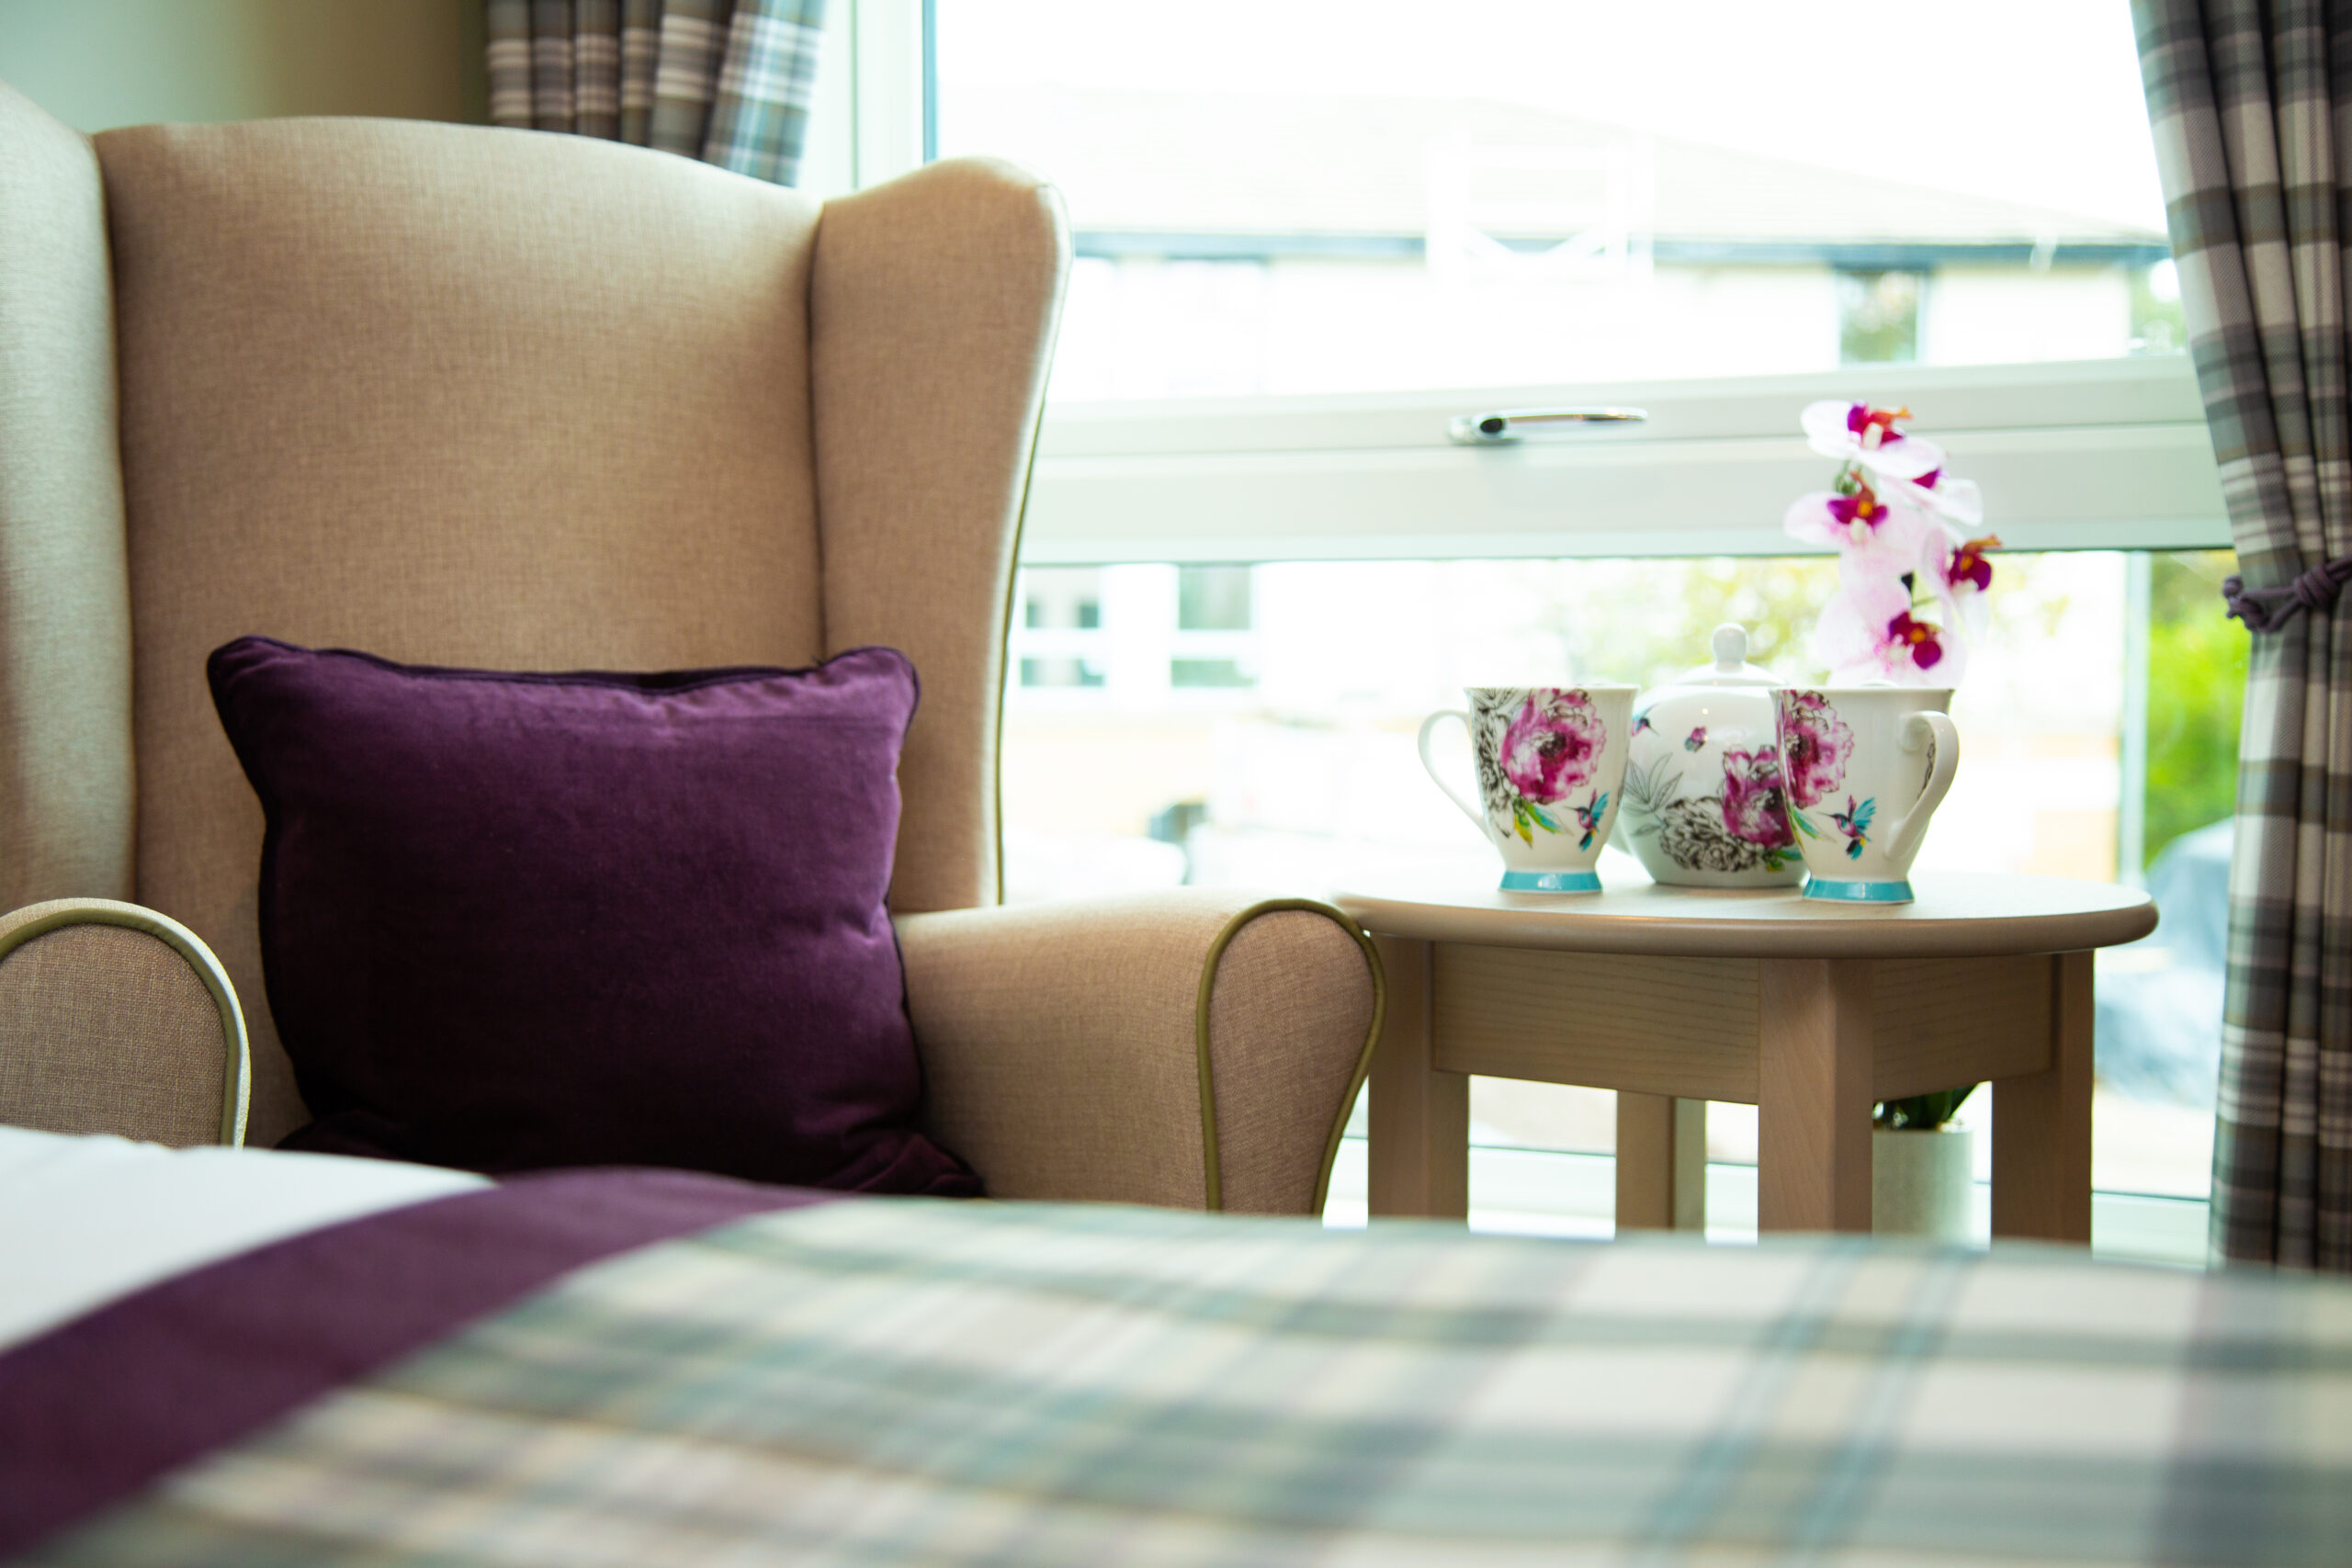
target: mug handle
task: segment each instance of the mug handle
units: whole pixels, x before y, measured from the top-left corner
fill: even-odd
[[[1418,738],[1418,750],[1425,769],[1440,789],[1478,829],[1482,837],[1489,836],[1489,828],[1485,812],[1476,807],[1443,779],[1430,755],[1430,743],[1434,729],[1442,721],[1450,718],[1461,721],[1466,731],[1472,731],[1472,721],[1469,714],[1462,710],[1441,710],[1430,715],[1420,727]]]
[[[1924,727],[1935,744],[1934,762],[1917,799],[1887,839],[1887,857],[1891,865],[1907,868],[1920,843],[1932,813],[1944,798],[1955,775],[1959,756],[1959,741],[1956,728],[1947,713],[1922,710],[1906,716],[1902,745],[1906,752],[1918,750],[1919,728]]]

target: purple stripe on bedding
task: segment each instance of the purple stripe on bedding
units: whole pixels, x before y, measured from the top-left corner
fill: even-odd
[[[158,1283],[0,1355],[0,1560],[141,1489],[168,1472],[596,1260],[752,1214],[830,1201],[840,1195],[768,1187],[683,1172],[605,1169],[549,1173],[370,1215],[280,1241]]]

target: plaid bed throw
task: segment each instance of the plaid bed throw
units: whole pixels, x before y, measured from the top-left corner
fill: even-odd
[[[2352,1287],[2310,1279],[2174,1274],[2028,1250],[1996,1257],[1826,1240],[1720,1249],[1666,1241],[1605,1246],[1473,1236],[1430,1225],[1329,1235],[1301,1225],[1110,1208],[842,1202],[758,1217],[603,1262],[173,1477],[147,1496],[51,1542],[30,1561],[59,1563],[826,1564],[2287,1562],[2352,1561]]]

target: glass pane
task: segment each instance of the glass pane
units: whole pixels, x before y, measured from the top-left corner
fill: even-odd
[[[1425,776],[1414,746],[1419,720],[1477,682],[1614,678],[1653,686],[1707,660],[1708,633],[1726,619],[1748,627],[1751,660],[1792,678],[1817,679],[1806,631],[1836,579],[1831,559],[1796,558],[1293,563],[1208,570],[1149,565],[1023,570],[1012,642],[1025,679],[1008,694],[1004,759],[1009,893],[1017,900],[1199,883],[1319,890],[1388,870],[1442,869],[1476,886],[1495,880],[1493,852]],[[2150,941],[2099,956],[2098,1179],[2102,1189],[2200,1196],[2207,1189],[2221,1008],[2221,940],[2245,637],[2222,616],[2216,587],[2232,557],[2217,552],[2133,558],[2113,552],[2000,556],[1987,641],[1976,648],[1953,707],[1965,761],[1921,852],[1919,871],[1996,869],[2109,880],[2140,875],[2127,851],[2127,797],[2137,799],[2164,926]],[[1472,1102],[1482,1142],[1606,1151],[1614,1134],[1606,1094],[1481,1079]],[[1754,1159],[1753,1111],[1724,1107],[1710,1123],[1716,1158]],[[1031,661],[1057,658],[1098,672],[1093,684],[1027,680]],[[1603,880],[1641,881],[1639,864],[1611,847]],[[1069,605],[1097,604],[1098,620],[1080,628]],[[1983,1125],[1989,1096],[1977,1095],[1961,1116]],[[1468,777],[1466,741],[1453,762]]]
[[[1855,362],[2003,363],[2177,351],[2183,341],[2129,6],[2003,0],[1933,7],[1821,0],[1802,6],[1607,5],[1598,0],[1500,0],[1459,12],[1391,0],[1215,0],[1182,11],[1080,0],[938,0],[935,55],[940,152],[1010,156],[1057,182],[1068,198],[1079,252],[1052,388],[1059,400],[1413,389],[1804,372]]]
[[[1186,566],[1179,569],[1179,630],[1247,631],[1252,624],[1252,572],[1245,566]]]
[[[1838,274],[1840,363],[1915,363],[1917,358],[1918,320],[1925,276],[1917,271],[1849,271]]]
[[[2156,554],[2147,558],[2143,843],[2145,883],[2163,911],[2160,930],[2144,942],[2098,954],[2099,1097],[2096,1139],[2102,1185],[2120,1190],[2201,1195],[2208,1191],[2222,998],[2229,867],[2238,742],[2249,645],[2245,632],[2223,615],[2219,585],[2235,568],[2232,551]]]

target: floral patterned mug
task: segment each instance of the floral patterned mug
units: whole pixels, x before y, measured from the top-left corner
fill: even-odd
[[[1951,690],[1866,685],[1816,689],[1783,687],[1773,690],[1784,789],[1800,851],[1809,873],[1805,898],[1896,905],[1913,900],[1908,874],[1932,816],[1951,784],[1959,759],[1958,733],[1947,713]]]
[[[1566,893],[1597,892],[1601,886],[1593,867],[1613,825],[1626,761],[1634,685],[1592,684],[1574,687],[1470,688],[1468,711],[1442,710],[1426,719],[1418,735],[1420,756],[1432,779],[1498,849],[1507,867],[1500,885],[1505,890]],[[1430,753],[1431,733],[1445,719],[1458,719],[1469,728],[1476,761],[1480,799],[1476,805],[1445,783]]]

